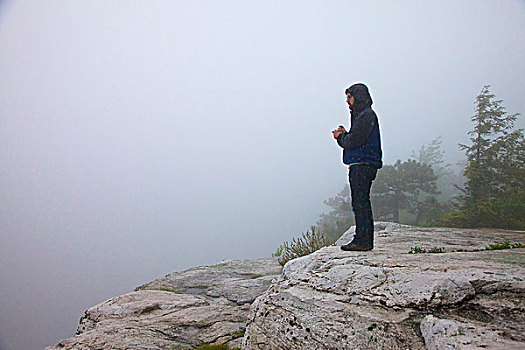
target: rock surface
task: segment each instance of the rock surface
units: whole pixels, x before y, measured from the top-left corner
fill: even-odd
[[[182,272],[173,273],[137,288],[134,292],[113,298],[87,310],[81,319],[77,331],[77,335],[46,348],[47,350],[88,349],[191,349],[204,344],[220,344],[229,343],[231,348],[239,347],[242,339],[249,314],[250,304],[270,286],[271,280],[281,274],[281,268],[276,259],[262,259],[258,260],[224,261],[216,265],[193,268]]]
[[[485,250],[486,245],[506,241],[525,243],[525,232],[490,230],[467,230],[436,228],[417,228],[389,223],[376,223],[375,249],[370,252],[344,252],[337,246],[326,247],[310,255],[292,260],[282,269],[275,259],[224,261],[212,266],[199,267],[171,274],[139,287],[133,292],[113,298],[87,310],[81,319],[77,335],[45,349],[192,349],[203,344],[228,344],[229,348],[258,349],[411,349],[525,349],[525,249]],[[445,253],[408,254],[417,247],[422,249],[443,248]],[[341,245],[351,240],[354,231],[352,227],[336,244]]]
[[[249,322],[243,342],[243,349],[476,349],[525,349],[525,249],[485,250],[487,245],[507,240],[524,243],[525,232],[489,230],[466,230],[439,228],[412,228],[393,224],[377,223],[375,249],[370,252],[343,252],[336,246],[327,247],[307,256],[292,260],[285,265],[282,274],[268,290],[252,304]],[[445,253],[408,254],[415,246],[423,249],[444,248]],[[349,230],[348,235],[336,243],[340,245],[350,240],[353,230]]]

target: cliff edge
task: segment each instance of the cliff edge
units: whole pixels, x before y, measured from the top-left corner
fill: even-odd
[[[307,256],[292,260],[285,265],[282,275],[252,306],[250,319],[244,339],[242,349],[412,349],[525,349],[525,249],[512,248],[511,242],[522,242],[525,233],[493,230],[467,230],[440,228],[418,228],[379,223],[376,227],[376,249],[370,252],[343,252],[337,247],[327,247]],[[346,243],[352,233],[351,229],[337,244]],[[508,244],[493,245],[509,240]]]
[[[133,350],[170,349],[193,349],[204,344],[228,344],[229,348],[239,348],[247,323],[251,303],[269,287],[272,279],[278,276],[282,269],[274,258],[253,260],[224,260],[215,265],[192,268],[185,271],[172,273],[137,288],[133,292],[110,299],[86,310],[81,319],[75,336],[61,341],[56,345],[47,347],[46,350],[59,350],[126,349]]]
[[[474,230],[439,228],[418,228],[388,223],[376,223],[376,249],[370,252],[344,252],[337,246],[326,247],[312,254],[288,262],[282,270],[275,259],[224,261],[212,266],[205,266],[174,273],[141,286],[131,293],[113,298],[87,310],[81,320],[76,335],[45,349],[193,349],[205,344],[225,344],[226,348],[260,349],[525,349],[525,248],[512,248],[511,244],[493,245],[505,241],[524,243],[525,232],[488,229]],[[336,244],[346,243],[354,233],[352,227]],[[485,249],[489,246],[510,249]]]

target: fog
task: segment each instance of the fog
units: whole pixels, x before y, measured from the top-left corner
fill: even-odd
[[[509,112],[525,112],[525,2],[507,1],[408,1],[404,2],[310,1],[0,1],[0,349],[39,349],[73,335],[84,309],[174,271],[227,259],[269,257],[282,242],[302,234],[327,208],[322,202],[340,191],[347,180],[347,168],[341,164],[341,151],[332,138],[331,130],[350,119],[343,90],[355,81],[368,84],[380,122],[385,164],[407,159],[412,151],[441,135],[449,164],[464,158],[456,144],[466,141],[476,96],[487,83]]]

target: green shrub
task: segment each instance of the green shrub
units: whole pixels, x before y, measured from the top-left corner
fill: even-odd
[[[293,238],[290,243],[286,242],[283,243],[283,248],[282,253],[279,259],[279,262],[282,266],[292,259],[310,254],[321,248],[329,245],[329,241],[322,233],[318,232],[314,226],[312,226],[310,231],[302,234],[302,237],[297,239]]]
[[[470,203],[469,206],[465,205],[459,210],[445,215],[439,220],[439,225],[452,227],[473,228],[481,227],[525,230],[525,218],[522,214],[525,209],[525,191],[507,191],[500,196],[502,198],[481,200],[475,203]]]

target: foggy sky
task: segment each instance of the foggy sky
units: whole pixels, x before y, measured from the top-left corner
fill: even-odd
[[[398,2],[316,1],[62,1],[0,1],[0,303],[0,349],[39,349],[73,335],[84,309],[168,273],[229,258],[268,257],[282,242],[307,230],[327,208],[322,202],[340,191],[347,180],[347,169],[341,163],[341,151],[332,138],[331,130],[350,119],[343,90],[357,81],[368,84],[381,127],[385,164],[407,159],[411,152],[441,135],[448,162],[455,163],[463,158],[456,144],[466,141],[476,96],[487,83],[509,112],[525,113],[525,25],[525,1],[402,1]]]

